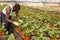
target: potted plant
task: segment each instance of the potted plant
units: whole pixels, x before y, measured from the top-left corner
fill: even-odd
[[[49,37],[44,36],[43,32],[38,32],[37,35],[34,40],[49,40]]]
[[[46,23],[47,25],[48,22],[45,18],[44,23]]]
[[[53,18],[49,18],[51,19],[49,20],[50,26],[48,27],[53,28],[54,26],[54,22]]]
[[[53,22],[51,25],[50,23],[50,28],[53,28],[54,26]]]
[[[31,34],[34,36],[36,36],[37,32],[36,34],[36,31],[33,31]]]
[[[17,20],[15,21],[19,23],[17,27],[15,24],[15,27],[19,33],[20,32],[22,31],[21,25],[24,23],[20,20],[21,21],[17,21]]]
[[[2,22],[2,27],[0,29],[0,35],[4,37],[6,29],[5,28],[3,23]]]
[[[24,39],[26,40],[30,40],[31,33],[32,31],[28,29],[26,29],[25,32],[26,33]]]
[[[55,28],[56,31],[60,30],[59,29],[60,24],[59,21],[54,24]]]
[[[47,36],[48,34],[48,32],[44,32],[44,36]]]
[[[60,30],[58,30],[57,32],[56,30],[56,35],[57,39],[60,39]]]
[[[17,31],[20,32],[22,31],[22,28],[17,28]]]
[[[55,40],[55,38],[50,38],[50,40]]]
[[[58,39],[60,39],[60,36],[58,36]]]
[[[15,38],[13,34],[10,34],[8,38],[8,40],[15,40]]]
[[[55,32],[56,32],[54,28],[53,28],[49,30],[48,35],[50,36],[50,40],[55,40],[56,39],[56,35]]]

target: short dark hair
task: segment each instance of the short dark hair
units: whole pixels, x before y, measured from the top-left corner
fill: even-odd
[[[14,7],[13,11],[14,10],[16,12],[18,12],[20,9],[20,5],[19,4],[15,4]]]

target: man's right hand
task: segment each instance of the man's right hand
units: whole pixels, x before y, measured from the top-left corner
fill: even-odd
[[[17,22],[13,22],[14,25],[19,26],[19,23]]]

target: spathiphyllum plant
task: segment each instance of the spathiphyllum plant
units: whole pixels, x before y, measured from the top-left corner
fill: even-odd
[[[53,38],[56,38],[55,29],[51,29],[48,33],[49,36]]]
[[[25,29],[24,32],[26,33],[25,36],[30,36],[32,31],[33,30]]]
[[[2,25],[0,29],[0,32],[6,31],[5,26],[4,28],[4,23],[2,23]]]
[[[48,12],[45,10],[41,10],[40,8],[40,11],[36,11],[39,9],[34,9],[33,7],[33,9],[26,7],[26,8],[22,6],[21,9],[22,7],[21,11],[20,15],[19,13],[20,16],[23,21],[23,23],[20,23],[19,27],[23,29],[24,33],[25,31],[27,36],[31,36],[34,31],[36,34],[37,35],[33,35],[36,37],[35,40],[51,40],[48,38],[53,38],[51,37],[56,38],[60,35],[60,19],[59,19],[55,17],[54,18],[53,12],[49,12],[48,10]],[[44,12],[45,12],[45,13],[44,14]],[[48,15],[48,13],[49,13],[49,14]],[[53,15],[53,16],[52,17],[52,15]],[[45,34],[44,35],[44,33],[45,33]],[[47,33],[47,34],[46,35],[46,33]],[[46,38],[46,36],[47,36],[47,37]]]
[[[19,12],[19,16],[23,21],[23,23],[22,23],[17,20],[16,20],[16,16],[14,11],[12,14],[12,17],[13,21],[17,21],[19,23],[21,23],[17,26],[20,28],[22,28],[22,32],[23,30],[26,34],[26,36],[30,36],[35,33],[32,32],[35,32],[37,34],[33,36],[35,36],[34,40],[50,40],[50,38],[58,38],[60,35],[60,14],[57,14],[60,13],[60,12],[57,11],[59,11],[60,11],[58,6],[57,8],[55,7],[45,7],[33,8],[34,7],[30,8],[32,7],[21,6],[21,8]],[[0,28],[0,33],[4,31],[5,31],[4,25],[3,24],[5,23],[2,23],[2,26]],[[13,35],[11,33],[11,36],[7,39],[12,40],[10,39],[15,40]],[[0,9],[2,10],[5,6],[6,5],[0,5]],[[58,10],[56,9],[58,8]],[[56,10],[57,12],[55,12]],[[11,39],[11,37],[12,37],[12,38]]]

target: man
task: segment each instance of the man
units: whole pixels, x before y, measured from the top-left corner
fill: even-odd
[[[10,13],[15,12],[17,20],[19,20],[19,22],[23,22],[24,21],[20,20],[19,15],[19,13],[18,13],[20,9],[20,5],[18,4],[14,4],[16,5],[9,5],[5,7],[2,11],[2,13],[0,13],[1,15],[1,20],[4,24],[7,31],[8,31],[8,35],[11,35],[9,34],[13,33],[13,29],[12,24],[16,25],[17,26],[20,24],[17,22],[12,21],[12,15],[11,17],[12,14]]]

